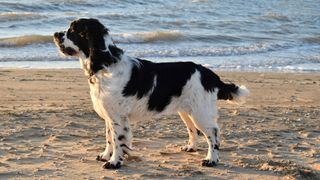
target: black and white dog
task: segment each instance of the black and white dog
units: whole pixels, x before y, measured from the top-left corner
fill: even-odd
[[[54,33],[54,41],[64,55],[79,57],[82,68],[88,78],[88,82],[90,87],[90,93],[94,109],[100,117],[105,120],[106,128],[106,146],[105,151],[98,155],[97,160],[106,161],[103,167],[109,169],[113,169],[120,168],[124,160],[124,155],[130,153],[132,142],[132,134],[128,120],[133,121],[158,115],[171,114],[178,113],[187,127],[189,138],[188,144],[181,149],[187,151],[196,151],[197,147],[196,143],[199,129],[204,134],[208,144],[208,151],[207,156],[202,162],[202,166],[214,166],[218,163],[219,159],[220,131],[217,122],[218,115],[217,106],[217,100],[221,99],[236,102],[241,102],[249,93],[246,87],[233,84],[226,84],[220,80],[218,76],[210,70],[198,64],[191,62],[154,63],[149,61],[127,56],[124,52],[113,43],[107,28],[95,19],[80,19],[71,23],[70,28],[66,31]]]

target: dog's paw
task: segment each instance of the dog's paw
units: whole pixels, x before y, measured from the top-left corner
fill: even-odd
[[[102,156],[98,155],[96,158],[97,161],[107,162],[107,159],[102,158]]]
[[[217,166],[218,162],[217,160],[217,162],[208,160],[202,160],[202,166],[211,167]]]
[[[106,154],[108,153],[102,152],[104,153],[100,153],[96,158],[97,161],[107,162],[111,157],[112,155],[112,153]]]
[[[122,166],[121,161],[117,161],[116,163],[113,163],[109,161],[110,162],[106,162],[103,166],[104,169],[118,169]]]
[[[197,148],[195,147],[189,146],[191,145],[187,145],[182,147],[181,148],[182,151],[191,152],[196,152],[197,150]]]

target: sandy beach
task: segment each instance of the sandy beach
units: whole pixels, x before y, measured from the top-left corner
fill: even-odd
[[[188,138],[186,128],[181,120],[175,115],[163,117],[159,119],[148,119],[131,125],[134,131],[134,151],[120,170],[107,170],[102,168],[103,163],[95,160],[96,156],[104,150],[105,142],[104,121],[99,118],[93,110],[86,78],[80,69],[66,70],[28,70],[0,69],[0,179],[12,178],[17,179],[27,178],[38,179],[111,179],[115,178],[124,179],[271,179],[320,179],[320,73],[256,73],[234,72],[217,72],[225,82],[231,81],[240,84],[246,85],[251,92],[246,104],[240,106],[219,102],[221,135],[222,140],[220,154],[221,162],[216,168],[201,167],[201,161],[206,155],[206,145],[204,137],[200,137],[200,151],[190,153],[181,151],[180,146],[184,145]]]

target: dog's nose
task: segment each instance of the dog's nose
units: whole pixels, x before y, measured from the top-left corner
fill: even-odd
[[[62,39],[63,35],[64,37],[64,32],[55,32],[54,35],[54,37],[58,39]]]

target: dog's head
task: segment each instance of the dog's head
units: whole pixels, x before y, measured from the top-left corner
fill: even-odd
[[[99,70],[103,68],[103,66],[108,66],[120,60],[120,56],[122,55],[123,51],[115,46],[112,41],[107,28],[96,19],[79,19],[72,22],[70,26],[66,31],[58,32],[54,33],[54,41],[57,46],[62,53],[67,56],[74,56],[91,60],[90,61],[90,73],[91,75],[95,73]]]

